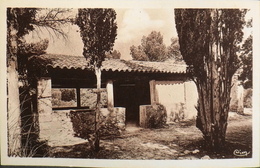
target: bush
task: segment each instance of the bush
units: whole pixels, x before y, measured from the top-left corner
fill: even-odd
[[[157,106],[151,106],[147,108],[147,124],[148,128],[160,128],[164,126],[165,125],[166,125],[167,118],[167,114],[166,109],[163,105],[159,104],[155,105]]]
[[[91,134],[93,134],[95,129],[94,130],[95,122],[95,112],[93,111],[89,112],[81,111],[71,111],[70,114],[70,118],[72,123],[73,129],[75,133],[75,136],[78,137],[85,139],[89,139]]]
[[[76,97],[75,90],[73,89],[61,89],[61,100],[64,101],[69,101],[77,99],[74,97]]]
[[[72,111],[70,112],[70,116],[73,127],[74,133],[75,131],[75,136],[85,139],[88,139],[88,141],[95,132],[95,114],[94,110],[92,110],[88,112],[86,111]],[[100,130],[99,128],[100,134],[100,138],[104,138],[111,137],[115,136],[120,135],[120,131],[118,125],[118,121],[116,120],[116,116],[109,115],[107,116],[103,116],[101,113],[100,120]]]
[[[120,135],[120,130],[118,126],[118,122],[116,118],[116,116],[110,116],[112,115],[106,116],[101,115],[101,120],[102,122],[100,126],[100,134],[102,139],[104,139],[108,137],[108,138]]]

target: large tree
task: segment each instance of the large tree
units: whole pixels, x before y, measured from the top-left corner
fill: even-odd
[[[70,17],[62,15],[70,10],[64,9],[59,9],[55,8],[51,9],[29,8],[7,8],[7,94],[8,98],[7,102],[8,106],[7,105],[8,133],[8,155],[19,155],[21,147],[21,103],[19,97],[18,72],[18,65],[22,63],[17,60],[27,60],[27,56],[25,59],[21,57],[18,59],[18,54],[21,54],[21,51],[19,51],[24,36],[30,32],[36,29],[38,30],[43,28],[51,33],[50,30],[57,35],[61,35],[65,36],[65,34],[61,28],[61,25],[70,22]]]
[[[131,46],[130,49],[130,54],[131,54],[133,59],[135,60],[146,61],[164,61],[168,58],[167,55],[166,50],[166,46],[163,41],[163,37],[160,32],[153,31],[147,36],[143,36],[141,41],[141,45],[137,46],[139,47]]]
[[[21,147],[21,115],[19,95],[18,76],[18,63],[17,59],[18,47],[18,42],[20,38],[34,29],[31,23],[35,19],[35,15],[37,11],[36,9],[31,9],[11,8],[7,8],[7,81],[8,110],[7,116],[8,118],[8,155],[14,155],[18,153]]]
[[[144,61],[149,61],[149,58],[148,57],[143,50],[143,49],[140,45],[137,47],[133,45],[130,47],[130,55],[132,56],[133,60]]]
[[[100,87],[101,89],[101,70],[102,62],[105,58],[105,53],[113,49],[115,38],[116,40],[117,32],[116,13],[114,9],[101,8],[89,9],[83,8],[85,9],[78,9],[78,15],[76,19],[76,23],[80,29],[80,34],[84,45],[83,52],[84,57],[90,62],[90,65],[92,65],[95,72],[97,83],[97,99],[95,115],[95,126],[94,141],[91,137],[89,139],[92,150],[99,151],[99,145],[100,137],[99,133],[100,123],[100,112],[101,92]]]
[[[204,136],[206,146],[210,149],[216,151],[220,150],[224,146],[230,99],[231,81],[233,75],[239,67],[239,60],[236,52],[239,51],[239,43],[242,41],[243,35],[242,31],[244,23],[245,10],[235,9],[175,9],[175,19],[178,36],[179,38],[180,50],[184,60],[188,66],[188,72],[195,83],[197,87],[199,97],[197,109],[198,113],[197,118],[196,125],[202,132]]]

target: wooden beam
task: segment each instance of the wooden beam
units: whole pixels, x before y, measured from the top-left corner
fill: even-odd
[[[81,102],[80,89],[79,87],[76,88],[77,102],[77,107],[80,108],[81,106]]]

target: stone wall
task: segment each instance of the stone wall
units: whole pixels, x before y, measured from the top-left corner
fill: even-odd
[[[40,140],[45,141],[47,141],[48,145],[51,146],[59,146],[72,145],[86,142],[88,141],[84,138],[79,136],[78,132],[73,125],[71,113],[71,110],[55,110],[50,113],[45,113],[47,114],[41,113],[39,115],[40,139]],[[125,129],[125,108],[117,107],[119,108],[114,108],[114,111],[112,115],[114,116],[117,122],[118,130],[122,131],[123,130]],[[84,115],[84,117],[88,117],[82,122],[85,122],[89,129],[94,128],[93,126],[94,122],[93,123],[94,117],[92,116],[91,118],[91,113],[89,112],[81,112],[89,115]],[[106,108],[102,108],[102,115],[107,116],[111,115]],[[82,132],[86,131],[87,132],[88,131],[86,127],[82,128],[87,130],[81,130]],[[87,121],[92,121],[90,122],[86,122]]]
[[[52,110],[52,91],[51,78],[49,77],[39,78],[37,89],[37,100],[38,98],[37,106],[38,110],[39,130],[39,140],[44,142],[47,141],[48,146],[59,146],[72,145],[80,143],[87,142],[88,141],[82,138],[76,137],[77,130],[74,129],[71,116],[71,110]],[[113,108],[113,103],[110,103],[110,111],[106,108],[101,108],[102,116],[107,119],[114,118],[117,126],[120,131],[125,129],[125,108],[117,107]],[[109,93],[110,102],[113,100],[113,96],[111,90]],[[93,117],[90,116],[89,120],[93,120]],[[111,81],[108,88],[111,89]]]
[[[48,141],[47,142],[49,146],[59,146],[72,145],[80,143],[87,142],[86,140],[79,138],[75,137],[70,116],[70,110],[57,110],[47,114],[39,114],[39,118],[40,136],[40,140]]]
[[[166,110],[164,106],[159,104],[155,104],[153,105],[141,105],[140,107],[139,120],[140,118],[139,123],[140,127],[147,128],[160,128],[164,126],[166,124],[167,118]]]
[[[165,106],[167,113],[167,122],[172,122],[182,120],[186,120],[193,119],[196,117],[197,113],[195,106],[197,105],[198,95],[195,83],[191,81],[184,82],[180,81],[155,81],[155,87],[156,99],[157,103],[159,103]]]
[[[125,130],[125,108],[121,108],[121,107],[117,108],[117,107],[110,110],[109,111],[106,107],[101,109],[100,122],[100,134],[101,138],[103,138],[120,135],[121,131]],[[89,139],[94,134],[95,126],[95,114],[94,110],[73,110],[70,112],[70,116],[73,128],[74,131],[76,136],[85,139]]]

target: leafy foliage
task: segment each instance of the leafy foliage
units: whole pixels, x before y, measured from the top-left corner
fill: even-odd
[[[105,58],[112,59],[120,59],[121,55],[120,51],[116,50],[111,51],[113,52],[106,52],[105,56],[107,57]]]
[[[77,99],[76,98],[76,94],[74,89],[61,89],[61,100],[65,101],[69,101]]]
[[[147,110],[147,127],[150,128],[160,128],[164,126],[165,126],[167,119],[167,114],[166,109],[163,105],[159,104],[156,104],[156,106],[150,106]]]
[[[17,36],[20,37],[21,37],[27,34],[31,31],[34,30],[33,23],[34,21],[35,23],[35,18],[37,11],[37,9],[35,8],[7,8],[7,20],[8,28],[11,23],[11,22],[15,20],[16,22],[14,25],[14,27],[17,31],[18,29]]]
[[[180,52],[180,48],[178,40],[178,38],[173,38],[175,37],[171,38],[171,45],[167,47],[167,56],[168,58],[172,58],[177,62],[181,62],[183,60],[182,56]]]
[[[164,61],[168,58],[166,52],[166,46],[163,41],[163,37],[160,32],[152,31],[147,37],[145,36],[144,35],[141,41],[141,45],[137,46],[139,47],[131,46],[130,49],[130,53],[132,56],[134,60],[147,61]]]
[[[229,76],[232,76],[239,66],[239,62],[236,53],[239,49],[238,45],[236,45],[242,41],[243,34],[242,29],[244,22],[243,18],[246,12],[242,12],[238,9],[234,10],[217,10],[219,16],[211,16],[211,12],[213,9],[209,10],[199,9],[176,9],[175,12],[176,26],[178,33],[181,53],[185,61],[189,66],[190,69],[194,76],[202,78],[202,77],[206,78],[206,69],[205,62],[210,61],[209,54],[210,50],[209,45],[215,41],[221,43],[221,48],[223,46],[224,52],[217,56],[218,65],[221,65],[221,61],[227,59],[229,66],[227,68]],[[230,49],[229,53],[225,52]],[[216,25],[216,20],[219,25]],[[223,33],[221,36],[220,32]]]
[[[17,53],[18,61],[18,70],[20,77],[20,79],[25,78],[27,79],[28,73],[28,60],[30,56],[36,55],[40,55],[46,53],[46,50],[48,46],[49,41],[46,39],[40,41],[35,43],[26,43],[26,41],[22,39],[18,41],[18,55]]]
[[[91,9],[87,9],[83,8],[85,9],[78,9],[78,15],[76,19],[76,23],[79,27],[80,29],[80,33],[83,43],[84,43],[83,54],[87,59],[90,59],[90,63],[91,65],[95,65],[96,67],[100,67],[105,57],[105,52],[112,50],[117,33],[117,25],[115,20],[116,18],[116,12],[112,9],[101,8]]]
[[[253,63],[252,60],[252,35],[250,35],[245,41],[243,45],[242,46],[242,53],[240,57],[241,58],[241,62],[242,72],[239,77],[240,80],[242,80],[242,83],[245,89],[250,88],[252,88],[252,68],[253,70],[252,63]]]
[[[133,60],[144,61],[148,61],[149,59],[147,55],[145,53],[140,45],[137,47],[133,45],[130,47],[130,53],[133,59]]]
[[[95,92],[93,91],[96,89],[92,88],[83,88],[85,89],[81,89],[80,92],[81,102],[81,106],[83,107],[85,106],[90,108],[91,109],[95,109],[96,105],[97,98],[96,98],[97,96]],[[107,92],[105,88],[102,88],[101,91],[101,99],[100,106],[103,107],[107,107]]]
[[[45,52],[48,46],[49,40],[45,39],[38,42],[34,43],[27,43],[24,41],[20,41],[19,45],[18,46],[19,48],[18,49],[19,55],[27,55],[25,56],[40,55],[45,53],[47,52]]]
[[[82,138],[87,139],[90,141],[92,141],[93,136],[95,133],[94,122],[95,124],[95,114],[94,110],[90,111],[71,111],[70,114],[71,122],[72,120],[73,129],[77,137],[81,137]],[[109,115],[107,116],[101,115],[103,123],[101,124],[100,131],[100,137],[103,138],[114,136],[116,136],[120,134],[120,130],[118,126],[118,123],[117,118],[118,117]]]

